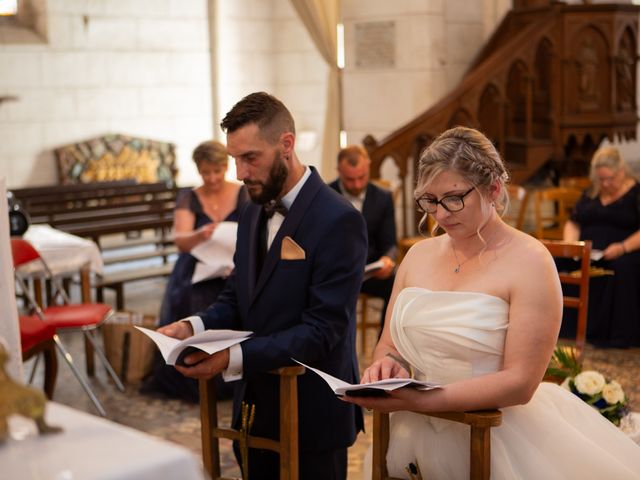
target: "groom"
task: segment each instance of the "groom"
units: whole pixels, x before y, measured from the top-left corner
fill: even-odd
[[[252,434],[278,439],[279,386],[277,377],[266,372],[292,363],[294,358],[351,383],[358,383],[358,370],[355,349],[355,306],[362,279],[367,249],[366,229],[361,215],[341,196],[324,184],[316,170],[301,164],[295,152],[295,126],[290,112],[277,98],[265,93],[253,93],[238,102],[222,121],[221,126],[226,131],[228,153],[235,158],[238,179],[244,182],[253,201],[240,213],[234,271],[217,301],[204,312],[161,329],[162,333],[182,338],[205,329],[253,330],[254,335],[243,343],[209,356],[201,352],[187,357],[187,363],[201,362],[191,367],[175,367],[187,376],[208,379],[220,371],[227,380],[240,380],[234,396],[233,426],[239,427],[241,401],[256,405],[256,414]],[[309,371],[298,379],[300,479],[346,479],[348,449],[363,426],[361,409],[338,400],[321,378]],[[272,452],[252,448],[249,452],[250,479],[278,479],[278,455]]]

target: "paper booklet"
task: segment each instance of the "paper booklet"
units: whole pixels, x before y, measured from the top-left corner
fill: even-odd
[[[321,377],[338,396],[381,396],[390,391],[405,387],[410,387],[425,391],[442,387],[440,385],[432,382],[420,381],[408,378],[393,378],[362,384],[351,384],[330,375],[320,370],[308,366],[294,359],[297,363],[314,372]]]
[[[210,239],[197,245],[190,252],[198,261],[196,264],[192,278],[192,284],[211,278],[227,277],[234,267],[233,258],[235,250],[237,231],[237,222],[222,221],[218,223],[212,234]]]
[[[364,280],[365,280],[372,277],[373,273],[374,273],[378,270],[384,267],[385,263],[381,260],[379,260],[365,265],[364,274]]]
[[[254,332],[246,331],[224,330],[206,330],[183,340],[179,340],[150,329],[137,326],[134,327],[139,330],[153,340],[158,347],[163,357],[168,365],[184,365],[184,357],[195,351],[200,350],[205,352],[210,355],[223,350],[241,342],[247,339]]]

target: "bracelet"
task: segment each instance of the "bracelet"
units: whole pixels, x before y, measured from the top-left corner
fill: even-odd
[[[409,373],[411,378],[414,378],[414,374],[413,369],[409,362],[408,362],[404,359],[391,353],[387,353],[386,356],[391,358],[398,363]]]
[[[624,254],[628,253],[624,243],[624,241],[620,242],[619,242],[622,248],[623,252],[623,254]]]

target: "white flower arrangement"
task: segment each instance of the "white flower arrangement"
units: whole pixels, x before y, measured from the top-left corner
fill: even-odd
[[[551,365],[546,372],[557,378],[564,378],[561,386],[572,392],[598,411],[615,425],[620,426],[621,419],[629,413],[628,402],[621,385],[615,381],[607,381],[601,373],[593,370],[582,371],[579,363],[575,357],[574,350],[558,347],[553,355]]]
[[[603,375],[596,371],[590,371],[583,371],[574,377],[575,386],[579,393],[591,396],[601,393],[606,384],[606,381]]]

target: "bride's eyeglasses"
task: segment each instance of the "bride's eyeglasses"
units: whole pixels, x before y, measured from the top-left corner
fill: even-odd
[[[427,213],[432,214],[436,213],[438,204],[442,205],[445,210],[452,213],[460,211],[464,208],[464,198],[475,189],[475,185],[465,192],[459,195],[449,195],[445,196],[439,200],[433,197],[425,196],[418,198],[416,202],[420,209]]]

